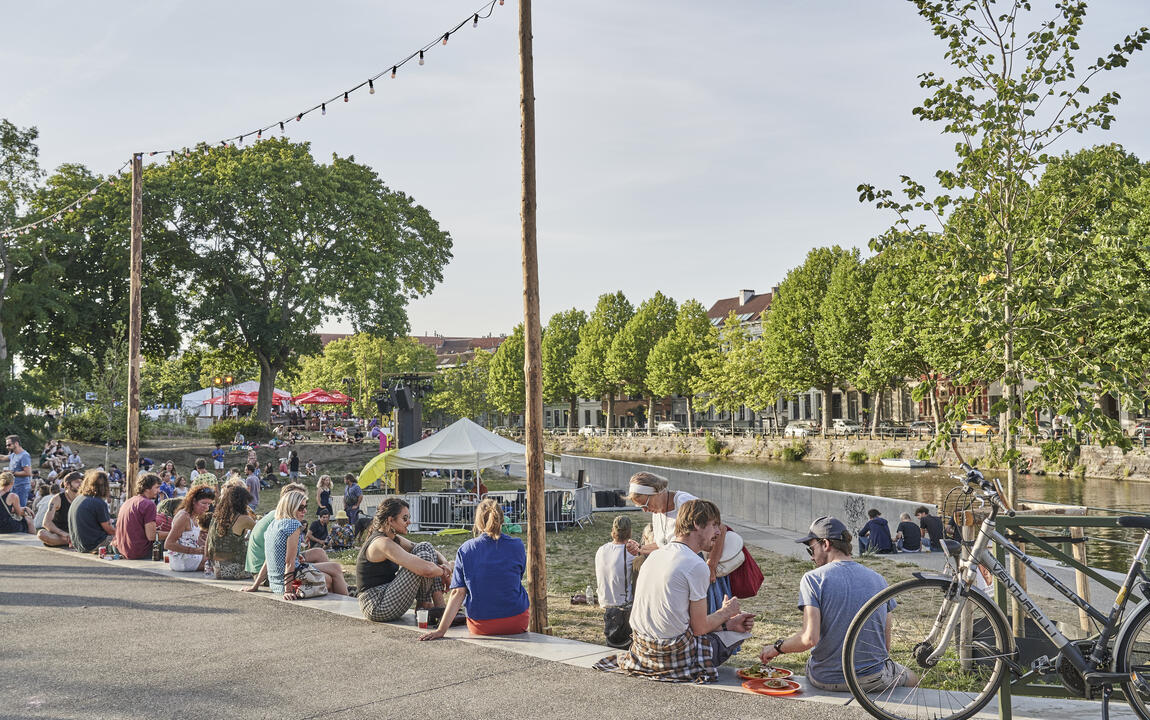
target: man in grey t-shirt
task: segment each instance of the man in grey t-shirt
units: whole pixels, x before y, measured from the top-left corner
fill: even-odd
[[[851,534],[837,517],[824,516],[813,521],[807,535],[795,542],[805,545],[817,568],[804,574],[800,584],[800,608],[803,612],[803,626],[798,633],[778,640],[763,650],[760,657],[765,664],[780,654],[812,650],[806,669],[808,682],[819,689],[840,692],[849,692],[843,672],[841,650],[849,624],[862,606],[887,586],[885,580],[877,573],[851,559]],[[856,668],[873,667],[882,669],[859,679],[865,691],[875,691],[896,685],[915,686],[919,680],[913,672],[889,659],[886,649],[886,612],[875,615],[863,632],[861,647],[874,649],[868,658],[865,653],[856,658]],[[894,610],[893,603],[886,611]]]

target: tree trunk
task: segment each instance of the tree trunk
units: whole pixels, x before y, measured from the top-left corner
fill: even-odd
[[[577,396],[573,396],[569,398],[569,413],[567,425],[567,432],[570,433],[574,432],[574,428],[577,423]]]
[[[278,374],[279,368],[272,365],[267,357],[261,354],[257,354],[260,367],[260,375],[258,397],[256,409],[256,419],[265,423],[270,422],[271,407],[275,380]]]
[[[693,415],[694,411],[693,406],[693,395],[686,395],[687,409],[687,418],[688,432],[689,434],[693,433]]]
[[[822,433],[824,438],[830,428],[831,420],[831,406],[833,387],[833,383],[826,383],[822,389],[822,408],[821,412],[822,416],[821,421]]]
[[[607,402],[607,407],[606,430],[609,435],[613,425],[615,398],[614,392],[612,391],[608,393]]]
[[[873,438],[876,435],[882,402],[882,396],[883,390],[879,389],[878,391],[872,394],[872,412],[870,433]]]
[[[653,419],[654,409],[654,397],[653,393],[649,398],[647,422],[647,435],[653,435],[654,423]]]
[[[7,243],[4,239],[0,239],[0,276],[0,315],[1,317],[5,299],[13,272],[13,267],[9,257]],[[0,386],[4,386],[4,381],[7,380],[7,371],[5,367],[5,362],[8,357],[8,351],[2,323],[0,323],[0,372],[3,372],[3,377],[0,377]]]

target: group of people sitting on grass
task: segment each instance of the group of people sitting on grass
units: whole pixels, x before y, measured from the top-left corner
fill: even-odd
[[[597,669],[674,682],[711,682],[717,679],[717,667],[738,652],[754,626],[754,614],[744,611],[716,569],[729,528],[723,522],[716,504],[668,488],[667,479],[642,471],[631,477],[628,494],[630,501],[650,514],[651,522],[642,543],[631,538],[631,520],[620,516],[612,527],[612,540],[596,553],[596,571],[599,601],[606,614],[605,631],[609,644],[625,649],[594,664]],[[801,630],[776,640],[761,651],[760,662],[768,663],[784,653],[811,652],[806,669],[809,684],[830,691],[847,691],[840,650],[848,627],[860,607],[887,585],[880,574],[852,560],[852,534],[839,519],[827,516],[814,520],[805,536],[799,539],[816,566],[801,578],[797,602],[803,613]],[[861,678],[864,689],[917,685],[916,673],[890,660],[884,646],[889,616],[875,615],[875,626],[866,629],[872,657],[857,658],[869,671]],[[611,618],[621,618],[627,632],[619,633]]]

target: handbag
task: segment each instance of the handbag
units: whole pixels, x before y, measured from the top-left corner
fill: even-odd
[[[623,605],[607,607],[604,614],[604,633],[607,645],[617,649],[626,650],[630,648],[632,641],[632,631],[629,621],[632,605],[630,601]],[[625,586],[625,597],[630,597],[630,574],[627,570],[627,554],[625,550],[621,553]]]
[[[756,596],[764,579],[764,575],[757,563],[751,555],[745,545],[742,549],[744,560],[740,566],[729,575],[729,579],[732,593],[740,599],[744,599]]]
[[[301,598],[311,598],[323,596],[328,593],[325,574],[309,563],[299,562],[294,570],[291,583],[296,594]]]
[[[726,577],[743,565],[745,558],[743,553],[744,547],[743,539],[735,532],[727,527],[722,555],[716,569],[716,577]]]

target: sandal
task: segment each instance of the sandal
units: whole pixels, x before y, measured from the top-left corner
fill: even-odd
[[[587,598],[583,593],[571,595],[570,602],[573,605],[584,605],[588,604]]]

